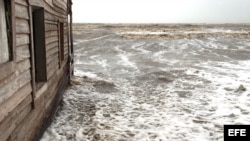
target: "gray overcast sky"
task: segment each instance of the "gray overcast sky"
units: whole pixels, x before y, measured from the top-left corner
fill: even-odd
[[[250,23],[250,0],[73,0],[73,22],[98,23]]]

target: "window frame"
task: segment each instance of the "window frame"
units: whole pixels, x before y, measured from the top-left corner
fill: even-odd
[[[39,85],[39,83],[42,83],[47,82],[47,63],[46,52],[45,33],[45,10],[44,8],[39,6],[35,6],[31,5],[30,8],[30,18],[31,16],[30,25],[32,27],[30,27],[32,31],[30,35],[31,37],[31,44],[32,64],[32,73],[35,85]]]
[[[64,53],[64,48],[65,50],[64,44],[65,46],[64,39],[64,35],[65,37],[64,32],[64,22],[59,22],[59,35],[60,49],[60,60],[63,61],[64,61],[65,58]]]
[[[16,50],[16,46],[15,48],[16,43],[15,34],[16,34],[15,25],[15,15],[14,0],[4,0],[6,6],[7,5],[9,9],[9,25],[8,25],[6,21],[6,25],[10,27],[9,28],[10,30],[11,31],[7,32],[8,39],[9,53],[9,60],[6,62],[0,64],[0,81],[4,79],[14,73],[16,69],[16,63],[15,65],[16,58],[16,54],[15,56]]]
[[[58,46],[59,54],[59,67],[60,69],[63,65],[63,63],[65,59],[65,54],[64,56],[65,51],[64,36],[65,38],[64,29],[64,22],[63,22],[59,20],[58,21],[58,38],[59,48]]]

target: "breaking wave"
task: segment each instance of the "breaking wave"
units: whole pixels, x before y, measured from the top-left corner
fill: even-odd
[[[223,141],[223,125],[228,124],[250,124],[250,40],[241,38],[209,37],[200,38],[167,40],[163,39],[128,39],[120,38],[120,33],[115,36],[106,36],[103,38],[94,37],[95,43],[91,40],[82,42],[78,44],[79,51],[75,51],[76,57],[75,72],[75,76],[71,81],[71,85],[64,95],[62,105],[55,118],[54,121],[44,135],[41,141],[98,141],[100,140],[107,141],[188,141],[192,140],[199,141]]]

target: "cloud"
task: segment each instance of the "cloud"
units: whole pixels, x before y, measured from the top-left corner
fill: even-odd
[[[241,23],[246,22],[250,23],[250,0],[74,0],[73,10],[74,14],[74,22],[84,22],[107,23],[170,23],[168,22],[177,23],[182,22],[191,23],[214,23],[239,22]]]

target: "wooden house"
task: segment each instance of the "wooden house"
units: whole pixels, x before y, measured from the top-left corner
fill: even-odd
[[[63,91],[69,83],[70,76],[73,72],[73,55],[72,32],[72,14],[71,10],[72,0],[0,0],[0,141],[25,141],[38,140],[50,123],[52,118],[61,99]]]

